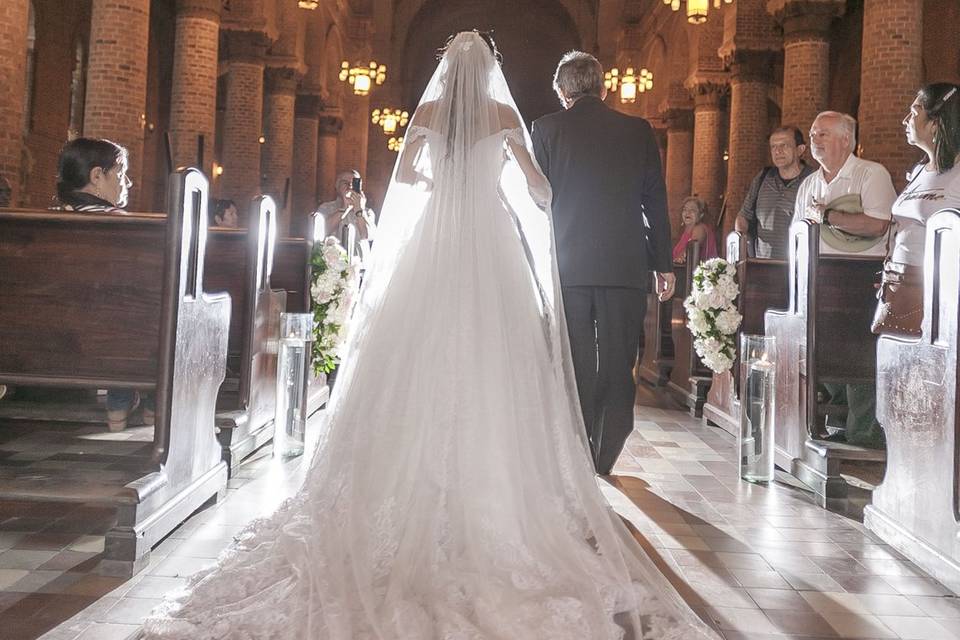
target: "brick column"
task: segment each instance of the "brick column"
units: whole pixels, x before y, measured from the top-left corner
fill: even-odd
[[[21,160],[23,141],[23,99],[26,89],[26,65],[28,22],[28,0],[9,0],[0,4],[0,87],[4,87],[0,94],[0,174],[5,178],[12,190],[11,197],[11,205],[16,207],[20,203],[19,195]]]
[[[768,5],[783,29],[784,45],[784,65],[782,111],[781,121],[783,125],[794,125],[800,128],[806,138],[816,114],[827,109],[830,76],[829,63],[829,40],[831,23],[843,10],[844,2],[835,0],[779,0]]]
[[[136,185],[131,193],[130,209],[138,208],[140,201],[140,191],[136,186],[141,179],[148,66],[148,49],[150,14],[150,0],[92,0],[92,7],[83,131],[85,136],[108,138],[127,148],[129,152],[129,174]]]
[[[245,225],[250,200],[261,192],[261,151],[259,139],[262,133],[262,112],[263,102],[265,41],[259,32],[228,32],[226,42],[228,66],[222,154],[223,173],[220,190],[221,196],[236,201],[240,212],[241,224]]]
[[[216,123],[217,74],[220,19],[220,0],[177,0],[176,29],[170,111],[170,127],[171,149],[175,167],[190,165],[199,167],[198,148],[198,137],[204,135],[204,154],[202,170],[210,177],[214,155]]]
[[[336,197],[335,184],[336,175],[340,168],[338,164],[338,150],[341,132],[344,125],[342,117],[338,114],[328,112],[320,114],[319,121],[317,163],[317,178],[318,200],[322,202],[329,201]]]
[[[711,82],[701,82],[693,85],[692,90],[694,101],[694,136],[692,174],[692,193],[705,200],[710,208],[710,224],[716,224],[723,199],[725,178],[725,168],[722,156],[727,126],[726,96],[728,89],[728,85]]]
[[[905,173],[917,159],[917,152],[906,143],[901,119],[915,97],[923,77],[922,66],[923,0],[872,0],[864,4],[859,117],[860,144],[863,157],[884,164],[889,171],[898,190],[906,186]]]
[[[683,199],[692,194],[692,166],[694,135],[694,123],[693,110],[689,108],[670,107],[663,112],[667,122],[667,143],[665,167],[668,209],[673,237],[678,239],[681,225],[680,212]]]
[[[292,198],[290,235],[303,236],[308,230],[307,221],[311,220],[310,214],[315,210],[317,203],[317,168],[320,97],[316,95],[296,95],[293,152],[294,161],[292,173]]]
[[[733,53],[729,61],[731,68],[731,92],[726,194],[725,199],[727,210],[723,221],[722,238],[732,231],[736,215],[755,175],[768,163],[769,151],[768,138],[767,103],[772,74],[774,56],[773,52],[743,50]]]
[[[289,207],[283,208],[287,178],[292,178],[294,135],[294,127],[297,78],[295,71],[289,68],[269,68],[266,72],[266,88],[265,111],[263,121],[264,135],[266,139],[261,158],[263,179],[262,186],[264,193],[272,195],[280,208],[278,231],[281,235],[287,235],[290,226]]]
[[[337,160],[338,170],[354,169],[360,172],[361,176],[366,176],[366,169],[369,139],[370,121],[370,96],[358,96],[352,94],[344,96],[344,103],[343,130],[340,136],[337,153]]]

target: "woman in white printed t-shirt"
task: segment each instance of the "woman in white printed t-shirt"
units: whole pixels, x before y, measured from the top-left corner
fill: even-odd
[[[897,227],[891,257],[893,261],[923,268],[926,221],[936,212],[948,207],[960,207],[960,86],[948,83],[937,83],[925,86],[918,93],[903,121],[908,142],[922,150],[927,155],[927,161],[917,165],[910,175],[908,184],[896,200],[892,211]]]
[[[936,83],[922,87],[903,121],[907,141],[924,152],[928,158],[910,172],[908,184],[893,205],[892,212],[896,225],[894,242],[884,268],[878,306],[872,326],[874,333],[907,336],[920,336],[923,311],[923,272],[926,226],[927,220],[938,211],[950,207],[960,207],[960,86],[948,83]]]

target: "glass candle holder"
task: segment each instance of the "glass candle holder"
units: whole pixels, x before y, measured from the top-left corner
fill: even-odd
[[[304,453],[307,401],[307,392],[310,346],[313,336],[313,315],[309,313],[281,313],[280,324],[280,343],[277,372],[277,395],[274,440],[274,455],[284,457],[298,456]]]
[[[774,337],[743,334],[741,338],[740,360],[741,404],[740,424],[738,441],[740,477],[746,481],[763,483],[772,481],[774,477],[775,382],[776,364],[776,345]]]

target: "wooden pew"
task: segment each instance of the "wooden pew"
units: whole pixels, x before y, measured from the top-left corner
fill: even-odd
[[[743,319],[736,337],[736,345],[739,350],[741,334],[764,334],[764,316],[768,308],[784,308],[787,303],[787,262],[780,260],[759,259],[750,256],[748,249],[749,241],[746,235],[733,231],[726,238],[726,259],[736,264],[740,294],[735,303]],[[712,375],[712,382],[703,411],[704,417],[709,423],[720,427],[734,435],[738,433],[740,417],[739,390],[739,360],[736,360],[730,371]]]
[[[683,303],[691,289],[694,271],[700,263],[700,242],[690,242],[687,247],[685,264],[673,266],[676,278],[676,292],[673,297],[667,304],[671,309],[671,330],[674,349],[674,363],[669,376],[667,386],[690,411],[696,417],[701,417],[708,390],[712,379],[710,370],[704,366],[693,347],[693,338],[687,326],[687,316]]]
[[[123,464],[79,473],[60,463],[44,468],[38,463],[27,473],[6,466],[0,474],[0,500],[75,502],[113,505],[118,521],[107,533],[101,572],[129,576],[146,566],[150,549],[198,508],[225,489],[228,474],[213,427],[216,396],[224,376],[231,304],[228,295],[204,293],[204,257],[207,235],[207,181],[199,171],[187,169],[171,175],[168,216],[112,215],[0,210],[0,383],[52,388],[133,388],[156,395],[156,418],[152,441],[123,459]],[[84,441],[86,450],[94,452],[99,441]]]
[[[290,237],[278,239],[275,252],[273,273],[271,281],[273,286],[286,291],[286,312],[295,313],[310,313],[311,305],[309,288],[311,279],[311,267],[310,263],[314,242],[314,238],[303,238]],[[313,376],[311,372],[308,382],[307,392],[308,396],[307,411],[310,416],[322,407],[329,397],[329,389],[326,375]]]
[[[876,303],[874,284],[882,264],[882,258],[820,254],[819,227],[807,221],[799,221],[790,228],[788,275],[788,305],[786,310],[768,310],[765,315],[766,335],[774,336],[777,342],[775,443],[777,464],[812,488],[820,505],[844,510],[849,487],[839,472],[842,461],[883,463],[884,452],[840,443],[829,443],[821,439],[826,435],[823,423],[827,407],[818,404],[817,389],[820,383],[873,383],[876,377],[876,337],[869,330]]]
[[[205,264],[205,278],[207,290],[229,292],[232,301],[231,322],[228,346],[227,377],[220,389],[217,404],[216,427],[224,458],[232,472],[245,457],[272,439],[276,401],[277,350],[280,314],[286,307],[286,291],[271,289],[277,218],[276,206],[271,197],[261,196],[254,199],[251,205],[248,230],[213,228],[209,231]]]
[[[657,298],[655,278],[652,275],[644,320],[640,354],[635,377],[643,380],[654,387],[663,387],[668,383],[674,364],[674,347],[672,333],[672,325],[673,307],[672,303],[661,304]]]
[[[912,340],[887,336],[879,338],[877,353],[878,417],[884,428],[887,441],[887,464],[885,476],[864,513],[864,524],[881,538],[956,593],[960,594],[960,461],[959,376],[960,315],[958,308],[960,287],[960,210],[950,209],[936,213],[927,223],[924,274],[924,315],[921,338]]]

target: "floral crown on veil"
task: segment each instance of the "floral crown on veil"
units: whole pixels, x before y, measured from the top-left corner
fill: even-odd
[[[497,47],[493,37],[494,30],[481,31],[475,29],[468,31],[463,31],[449,36],[443,47],[436,49],[436,60],[441,60],[447,52],[451,50],[455,41],[460,35],[468,34],[473,34],[483,41],[491,53],[498,64],[502,64],[503,58]],[[463,42],[459,45],[459,49],[468,52],[474,43],[474,38]]]

